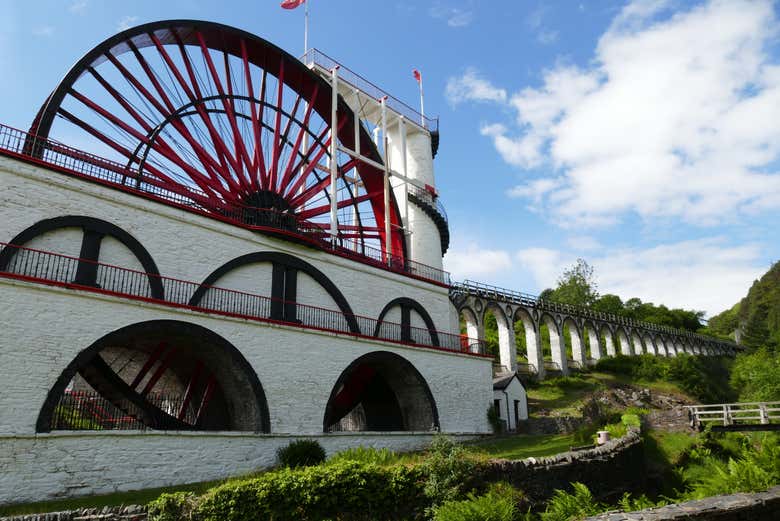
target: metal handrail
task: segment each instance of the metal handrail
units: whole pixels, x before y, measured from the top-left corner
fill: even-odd
[[[563,312],[578,315],[587,318],[615,323],[657,332],[662,332],[729,346],[735,348],[739,348],[738,344],[696,333],[643,321],[636,320],[622,316],[604,312],[596,311],[584,306],[577,306],[543,299],[538,296],[466,279],[465,281],[451,283],[451,291],[477,295],[499,301],[503,301],[555,312]]]
[[[13,253],[1,272],[0,276],[130,298],[170,306],[226,316],[266,322],[281,323],[296,327],[349,334],[363,338],[378,339],[406,345],[425,347],[479,356],[485,354],[485,340],[430,329],[401,324],[343,312],[230,289],[203,285],[195,282],[171,278],[94,261],[0,242],[0,249],[12,249]],[[91,265],[94,281],[77,283],[79,268],[85,264]],[[162,297],[153,293],[152,280],[162,286]],[[295,316],[278,315],[278,310],[295,308]],[[203,296],[195,305],[189,302],[199,290]],[[356,323],[358,332],[352,328]]]
[[[429,190],[410,184],[408,187],[409,194],[420,200],[429,206],[438,213],[443,219],[445,223],[448,223],[448,217],[443,204],[441,202],[440,198]]]
[[[70,174],[96,181],[104,185],[170,205],[211,218],[252,230],[271,232],[302,239],[325,251],[388,270],[444,285],[450,285],[450,274],[446,271],[395,255],[390,255],[381,249],[363,244],[354,239],[334,238],[328,232],[328,225],[301,219],[293,214],[267,209],[261,209],[235,204],[219,208],[210,207],[191,198],[155,185],[152,179],[129,169],[125,165],[76,149],[53,140],[41,138],[20,130],[0,124],[0,153],[25,160],[56,167]],[[198,189],[187,187],[197,199]]]
[[[386,106],[396,112],[402,115],[408,120],[423,127],[430,132],[438,132],[438,118],[425,117],[413,108],[389,94],[371,82],[345,66],[316,48],[311,48],[303,56],[301,61],[309,67],[317,65],[327,71],[337,66],[339,67],[339,81],[347,83],[363,92],[376,100],[386,97]]]

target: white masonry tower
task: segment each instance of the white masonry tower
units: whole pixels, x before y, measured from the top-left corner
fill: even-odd
[[[334,85],[338,93],[358,116],[361,123],[371,132],[385,165],[378,165],[387,172],[387,181],[394,194],[402,216],[408,260],[418,264],[421,271],[431,268],[438,271],[443,269],[442,258],[450,241],[446,214],[438,199],[434,175],[433,160],[439,144],[438,120],[426,117],[316,49],[310,49],[302,61]]]

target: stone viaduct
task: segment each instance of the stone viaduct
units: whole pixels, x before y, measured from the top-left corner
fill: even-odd
[[[484,338],[485,318],[491,313],[495,316],[499,335],[499,355],[501,370],[533,374],[541,380],[549,373],[569,374],[573,370],[584,368],[607,356],[649,354],[660,356],[675,356],[681,353],[706,356],[725,355],[733,356],[739,348],[737,344],[686,331],[580,307],[543,300],[532,295],[469,281],[451,285],[450,297],[466,325],[468,337]],[[517,335],[524,335],[527,362],[518,361],[517,346]],[[550,352],[546,357],[542,350],[542,326],[549,330]],[[567,353],[566,344],[567,337],[571,350]],[[515,324],[523,324],[516,331]]]

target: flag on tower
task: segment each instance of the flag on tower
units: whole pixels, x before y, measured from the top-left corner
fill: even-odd
[[[294,9],[301,5],[305,3],[306,0],[282,0],[280,6],[285,9]]]
[[[413,69],[413,75],[415,79],[418,83],[421,83],[421,74],[418,69]]]

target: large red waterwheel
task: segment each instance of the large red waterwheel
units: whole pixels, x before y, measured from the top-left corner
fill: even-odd
[[[176,20],[149,23],[119,33],[92,49],[71,69],[40,110],[29,132],[34,136],[55,139],[124,163],[130,174],[124,182],[140,190],[169,193],[204,212],[258,226],[269,226],[296,233],[328,238],[332,197],[337,199],[338,245],[360,252],[385,249],[385,215],[389,216],[392,254],[402,261],[405,247],[397,205],[390,193],[390,208],[385,209],[382,170],[358,160],[339,149],[335,157],[330,157],[330,139],[337,139],[338,144],[381,163],[381,157],[365,129],[361,125],[359,143],[355,148],[353,111],[339,98],[336,129],[331,126],[331,86],[297,59],[272,44],[245,31],[210,22]],[[336,160],[338,171],[335,194],[330,187],[329,162]],[[28,146],[33,154],[44,153],[31,142]]]

